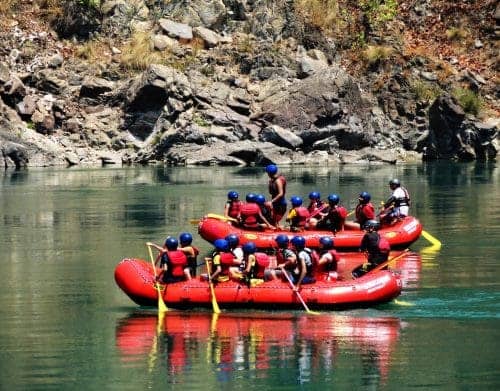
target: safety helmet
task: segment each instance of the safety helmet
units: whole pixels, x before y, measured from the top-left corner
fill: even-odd
[[[276,236],[275,241],[280,248],[285,248],[288,246],[289,242],[288,236],[283,234],[280,234]]]
[[[179,235],[179,241],[181,245],[188,245],[192,243],[193,238],[191,234],[187,232],[184,232]]]
[[[327,198],[329,203],[338,204],[340,200],[340,197],[336,194],[329,194]]]
[[[305,247],[305,238],[301,236],[294,236],[291,240],[291,244],[296,248],[297,248],[301,249]]]
[[[168,237],[165,241],[165,246],[166,246],[168,250],[176,250],[178,246],[178,242],[176,238],[172,237]]]
[[[254,193],[248,193],[246,196],[246,202],[251,203],[255,203],[256,201],[256,194]]]
[[[230,234],[226,236],[225,239],[228,243],[230,248],[235,248],[239,243],[239,237],[235,234]]]
[[[248,242],[243,245],[242,249],[245,254],[252,254],[256,252],[256,246],[254,242]]]
[[[365,203],[369,202],[371,198],[371,196],[368,192],[364,191],[359,194],[359,198]]]
[[[319,200],[321,197],[320,193],[316,191],[313,191],[309,193],[309,199],[314,200]]]
[[[397,187],[401,186],[400,185],[400,181],[398,179],[394,178],[389,181],[389,184],[392,188],[392,186]]]
[[[262,194],[257,194],[255,198],[255,202],[260,205],[264,204],[266,200],[264,195]]]
[[[214,246],[217,251],[228,252],[230,248],[229,247],[229,243],[227,240],[223,239],[218,239],[214,241]]]
[[[233,190],[230,191],[229,191],[227,195],[228,199],[229,199],[233,200],[238,199],[239,195],[238,192],[237,192]]]
[[[297,196],[292,196],[290,200],[293,207],[297,207],[302,205],[303,201],[301,197]]]
[[[320,244],[322,244],[325,249],[329,249],[333,248],[334,244],[334,242],[332,238],[325,236],[324,236],[319,239]]]
[[[377,230],[380,228],[380,223],[376,220],[372,219],[367,221],[366,222],[364,225],[364,229],[372,229],[376,231]]]
[[[278,172],[278,168],[277,166],[273,164],[270,164],[266,166],[265,170],[267,174],[272,175],[276,174]]]

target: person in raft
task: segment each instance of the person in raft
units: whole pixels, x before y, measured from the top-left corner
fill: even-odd
[[[385,225],[390,225],[396,221],[405,217],[409,215],[410,196],[406,188],[402,187],[398,179],[391,179],[389,182],[389,186],[392,192],[391,196],[388,199],[383,205],[383,209],[380,214],[381,222]]]
[[[271,205],[267,204],[265,196],[262,194],[257,194],[255,198],[256,203],[259,205],[262,214],[265,219],[270,222],[272,221],[272,210]],[[264,221],[260,221],[261,224]]]
[[[230,275],[230,268],[239,265],[235,261],[234,255],[230,250],[230,246],[228,241],[224,239],[218,239],[214,241],[214,251],[212,255],[212,273],[209,277],[211,281],[216,282],[222,282],[229,281]]]
[[[316,265],[316,273],[319,278],[326,281],[336,281],[338,278],[337,269],[337,265],[340,260],[340,258],[337,252],[334,248],[334,241],[331,237],[324,236],[319,239],[319,258]]]
[[[292,208],[290,210],[286,218],[286,222],[290,224],[290,231],[295,232],[301,232],[305,230],[310,214],[307,208],[302,206],[303,201],[301,197],[297,196],[292,196],[290,200]]]
[[[192,245],[193,238],[191,233],[187,232],[184,232],[179,235],[179,245],[178,250],[182,251],[186,256],[191,278],[192,277],[196,276],[197,262],[197,258],[199,253],[199,249]]]
[[[309,212],[311,217],[313,217],[324,210],[327,206],[327,204],[321,200],[321,195],[320,193],[316,191],[311,191],[313,192],[310,192],[308,197],[310,201],[309,204],[307,208]]]
[[[238,267],[231,267],[230,272],[231,278],[235,280],[245,281],[250,288],[251,280],[254,279],[259,278],[263,279],[265,266],[262,262],[260,264],[258,261],[256,255],[257,248],[255,242],[247,242],[242,248],[243,253],[243,257],[242,261]]]
[[[279,228],[279,223],[285,214],[286,212],[287,204],[285,196],[286,194],[286,180],[284,176],[278,172],[278,168],[275,164],[270,164],[266,166],[265,170],[269,178],[268,187],[271,199],[268,203],[272,210],[272,217],[271,221],[273,225],[277,228]]]
[[[294,236],[290,242],[294,251],[296,255],[296,268],[292,271],[291,276],[292,280],[295,285],[294,290],[299,292],[301,285],[314,283],[316,281],[313,275],[313,269],[314,263],[313,258],[314,254],[313,251],[305,247],[306,242],[304,237],[300,236]]]
[[[243,251],[241,246],[239,246],[239,238],[235,233],[227,235],[224,239],[229,243],[229,249],[230,251],[233,255],[235,259],[235,262],[240,263],[243,259]]]
[[[275,242],[277,246],[276,255],[276,269],[269,269],[266,273],[266,279],[278,279],[282,273],[282,270],[285,269],[291,272],[296,266],[296,255],[293,250],[289,248],[289,243],[290,244],[288,236],[284,234],[280,234],[275,237]]]
[[[230,217],[236,219],[238,218],[240,213],[241,207],[243,203],[240,199],[239,201],[239,195],[237,191],[232,190],[228,192],[227,196],[227,200],[225,204],[224,212],[224,216],[226,217]]]
[[[256,194],[252,193],[246,194],[246,202],[241,206],[239,219],[243,228],[253,230],[258,230],[262,229],[266,227],[272,228],[273,227],[269,221],[263,216],[261,210],[259,206],[256,202]]]
[[[153,243],[151,245],[160,251],[157,258],[155,264],[159,262],[159,266],[162,270],[157,279],[159,281],[165,283],[172,283],[191,279],[190,270],[188,266],[188,261],[186,255],[178,249],[178,240],[173,237],[167,237],[163,248]]]
[[[358,204],[355,209],[355,214],[356,222],[345,222],[344,226],[349,229],[358,229],[363,230],[365,223],[369,220],[373,220],[376,218],[375,214],[375,210],[371,202],[371,196],[368,192],[364,191],[359,194],[358,200]]]
[[[382,263],[387,261],[389,256],[390,248],[388,241],[377,232],[380,227],[380,223],[376,220],[372,219],[366,222],[364,226],[365,233],[362,239],[359,250],[366,253],[367,257],[367,263],[364,264],[355,269],[352,273],[353,277],[356,278],[360,277]]]
[[[348,214],[347,209],[340,204],[340,197],[336,194],[329,194],[327,198],[328,202],[328,206],[325,213],[321,213],[317,221],[316,226],[319,229],[327,229],[333,232],[343,231],[344,227],[345,221]],[[310,225],[312,225],[312,221],[310,221]]]

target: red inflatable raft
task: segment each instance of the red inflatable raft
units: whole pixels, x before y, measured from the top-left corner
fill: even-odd
[[[301,286],[300,294],[310,308],[327,308],[332,309],[344,307],[362,307],[372,304],[390,301],[401,293],[402,285],[401,279],[388,269],[369,274],[354,280],[327,281],[318,279],[315,283]],[[272,280],[250,287],[243,283],[232,281],[218,283],[215,288],[216,299],[221,308],[233,307],[254,308],[302,308],[302,304],[287,282],[279,280]],[[158,302],[158,293],[154,283],[154,274],[151,263],[138,259],[124,259],[117,266],[115,270],[115,279],[117,284],[135,303],[145,306],[156,306]],[[166,285],[161,288],[162,296],[167,306],[180,308],[211,307],[211,299],[209,285],[207,281],[198,277],[191,280]],[[353,261],[338,262],[338,271],[340,275],[346,274],[346,270],[341,270],[342,265],[348,266],[351,271],[351,265],[358,265],[363,262],[362,254],[357,254]]]
[[[268,229],[261,231],[252,231],[243,229],[235,226],[229,221],[225,221],[223,215],[219,218],[208,215],[201,219],[198,226],[198,232],[206,241],[213,242],[217,239],[223,238],[230,234],[236,234],[240,240],[240,246],[252,240],[259,249],[268,249],[276,247],[275,238],[278,234],[286,234],[291,238],[296,235],[303,236],[306,240],[306,246],[312,248],[318,247],[319,243],[319,238],[323,236],[328,236],[334,239],[335,249],[342,251],[353,251],[359,248],[364,231],[360,230],[346,230],[338,232],[334,235],[331,231],[309,230],[299,233],[295,233],[284,230],[272,230]],[[422,225],[416,217],[409,216],[391,226],[380,228],[379,233],[389,241],[392,249],[404,249],[408,247],[420,237],[422,230]]]

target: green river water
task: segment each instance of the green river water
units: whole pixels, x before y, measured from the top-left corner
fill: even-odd
[[[419,254],[408,260],[403,293],[397,301],[373,307],[309,316],[303,311],[225,311],[215,319],[210,310],[170,311],[159,326],[155,309],[139,308],[116,286],[112,272],[122,257],[148,258],[145,241],[161,243],[167,235],[189,230],[204,253],[211,247],[199,237],[190,221],[210,212],[222,213],[227,191],[234,188],[243,196],[249,191],[267,193],[267,178],[262,168],[185,168],[139,167],[91,169],[36,169],[2,172],[0,182],[0,390],[269,390],[322,389],[349,390],[500,390],[500,256],[500,174],[496,164],[437,163],[399,166],[282,167],[288,182],[288,195],[320,191],[324,199],[328,193],[337,193],[351,211],[360,191],[370,191],[375,205],[389,196],[388,180],[396,176],[410,192],[413,203],[411,212],[421,220],[425,229],[444,244],[435,252],[422,237],[410,248]]]

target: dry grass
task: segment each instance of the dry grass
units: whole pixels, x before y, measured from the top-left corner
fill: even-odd
[[[108,62],[104,60],[109,59],[110,55],[110,50],[107,44],[99,40],[94,40],[90,41],[87,41],[84,45],[78,46],[75,53],[77,57],[84,59],[92,63],[99,63]]]
[[[314,26],[319,27],[322,31],[334,33],[337,32],[345,27],[347,14],[343,12],[344,8],[340,6],[338,0],[295,0],[294,5],[296,14]]]
[[[144,70],[150,65],[156,63],[161,64],[165,63],[165,56],[164,52],[154,51],[152,40],[150,34],[146,32],[135,32],[128,43],[126,43],[122,49],[121,64],[125,69],[132,70]]]
[[[391,57],[395,50],[391,47],[385,46],[379,45],[381,46],[368,46],[363,52],[363,57],[368,64],[372,65],[383,62]]]
[[[4,15],[13,11],[18,2],[18,0],[1,0],[0,3],[0,15]]]
[[[458,27],[453,27],[448,29],[447,29],[445,33],[448,40],[455,41],[461,41],[466,39],[469,35],[469,34],[466,29]]]

